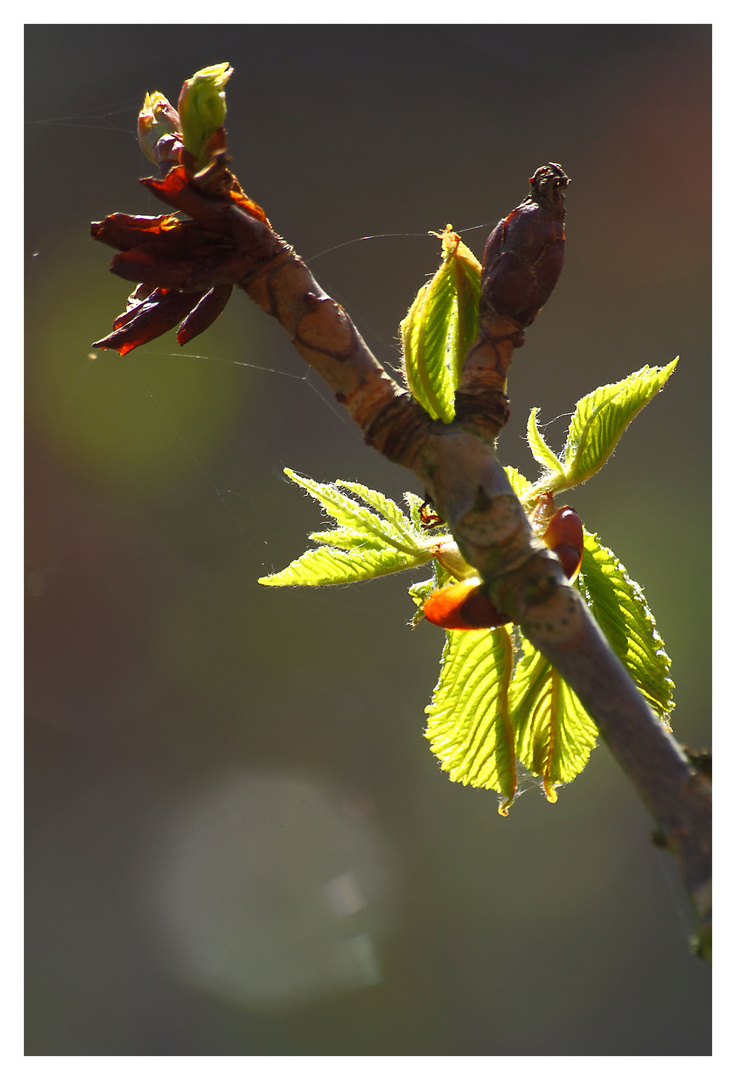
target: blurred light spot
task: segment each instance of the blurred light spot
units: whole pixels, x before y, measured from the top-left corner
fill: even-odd
[[[346,916],[361,910],[365,904],[352,874],[344,873],[327,882],[325,889],[331,907],[338,916]]]
[[[153,941],[164,948],[164,960],[178,978],[215,995],[262,1012],[278,1011],[334,994],[380,983],[380,945],[390,922],[389,893],[392,887],[383,841],[372,824],[346,815],[337,795],[317,784],[288,777],[228,773],[176,805],[154,831],[148,885],[153,881],[144,912]]]

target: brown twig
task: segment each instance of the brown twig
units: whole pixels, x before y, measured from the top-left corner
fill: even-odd
[[[478,338],[469,353],[456,399],[456,420],[451,424],[435,421],[390,377],[368,348],[344,309],[321,288],[304,262],[272,228],[261,209],[247,199],[220,156],[206,175],[192,176],[183,164],[169,171],[164,179],[144,181],[157,196],[190,216],[188,221],[149,227],[167,233],[146,242],[145,258],[112,234],[111,217],[93,227],[93,235],[124,250],[113,270],[144,284],[153,305],[172,303],[172,288],[182,294],[237,285],[284,327],[298,353],[323,379],[360,428],[366,442],[394,462],[413,471],[453,535],[466,561],[477,569],[498,609],[508,613],[535,647],[553,664],[581,701],[658,824],[665,843],[675,857],[696,911],[699,933],[704,933],[710,921],[710,786],[648,706],[590,615],[578,591],[570,585],[557,559],[534,533],[493,449],[507,416],[506,379],[514,348],[523,344],[524,331],[550,294],[560,272],[564,242],[564,190],[569,181],[559,166],[548,164],[535,172],[529,197],[494,229],[485,250]],[[146,339],[146,326],[124,339],[138,309],[134,307],[99,345],[126,350]],[[139,323],[153,317],[142,311]]]

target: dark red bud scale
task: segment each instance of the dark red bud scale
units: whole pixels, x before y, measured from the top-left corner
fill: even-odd
[[[144,298],[130,306],[126,312],[115,320],[113,332],[101,340],[93,343],[94,347],[116,349],[122,356],[138,346],[146,343],[171,329],[179,323],[196,307],[206,294],[202,291],[198,292],[182,293],[177,290],[154,289]]]
[[[240,211],[268,226],[265,212],[246,195],[227,166],[225,130],[221,127],[210,136],[211,164],[193,176],[191,155],[182,149],[177,155],[185,164],[166,163],[164,178],[146,177],[140,182],[161,200],[189,216],[183,219],[170,213],[155,217],[117,213],[91,225],[92,238],[118,249],[110,270],[126,280],[140,283],[123,314],[114,321],[113,332],[94,344],[99,347],[117,349],[121,355],[153,340],[181,322],[176,338],[182,346],[207,329],[222,312],[234,287],[252,267],[253,258],[239,249]]]
[[[164,233],[180,229],[182,222],[173,214],[154,216],[134,215],[118,212],[107,216],[103,221],[91,223],[91,237],[122,251],[130,250]]]
[[[177,340],[181,347],[203,332],[217,319],[224,309],[230,297],[233,286],[228,284],[212,287],[199,301],[182,323],[177,332]]]

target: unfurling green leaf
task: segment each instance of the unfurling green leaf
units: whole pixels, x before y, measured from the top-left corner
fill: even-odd
[[[653,709],[669,727],[668,715],[674,708],[673,692],[674,684],[669,674],[671,663],[641,587],[629,577],[625,568],[610,550],[602,546],[595,535],[585,531],[583,559],[578,585],[592,613],[614,650]]]
[[[604,385],[578,402],[569,426],[563,451],[559,460],[552,452],[539,433],[536,422],[537,409],[533,410],[529,418],[528,435],[530,447],[535,458],[545,470],[542,476],[525,494],[523,501],[526,507],[531,505],[537,495],[544,491],[558,493],[585,482],[602,468],[614,450],[622,434],[635,417],[663,387],[678,363],[678,357],[662,369],[645,366],[617,383]]]
[[[137,131],[140,148],[148,159],[156,165],[161,163],[163,152],[159,146],[160,140],[165,139],[181,143],[181,124],[179,114],[162,93],[155,91],[150,94],[146,92],[143,105],[139,111]]]
[[[437,588],[438,582],[436,576],[420,582],[414,583],[407,588],[410,596],[417,608],[410,622],[413,628],[424,620],[423,607],[433,591]]]
[[[448,631],[441,662],[441,674],[431,702],[427,708],[428,722],[425,733],[433,751],[452,780],[497,791],[504,797],[499,810],[505,816],[516,792],[515,735],[510,719],[508,697],[513,661],[511,636],[505,627],[490,631]]]
[[[515,670],[510,694],[511,720],[516,732],[516,755],[529,771],[541,777],[547,799],[551,802],[556,801],[555,785],[573,780],[583,769],[595,744],[597,729],[576,696],[546,659],[526,639],[522,639],[522,655]]]
[[[634,418],[662,388],[673,372],[678,362],[677,358],[664,368],[651,368],[646,366],[617,383],[604,385],[578,402],[568,430],[563,456],[567,488],[584,482],[597,472],[608,459],[624,431]]]
[[[306,552],[283,570],[259,579],[259,583],[271,586],[309,585],[319,586],[362,581],[422,565],[432,560],[430,544],[421,532],[391,499],[358,483],[343,481],[327,484],[317,482],[286,469],[285,473],[292,481],[305,489],[336,521],[338,528],[310,533],[310,538],[322,546]],[[339,487],[355,493],[367,506],[340,491]],[[368,506],[374,507],[378,514],[372,512]]]
[[[539,431],[536,420],[539,408],[533,408],[530,412],[527,428],[527,441],[534,458],[548,474],[555,476],[563,476],[564,472],[562,464],[548,445]]]
[[[532,487],[531,482],[524,477],[514,466],[505,466],[504,470],[515,494],[523,501],[523,497]]]
[[[225,85],[233,73],[233,69],[226,62],[201,69],[183,84],[178,103],[178,112],[180,117],[185,147],[201,167],[208,164],[208,142],[224,124],[227,110],[226,105]]]
[[[454,397],[467,353],[477,334],[477,316],[480,292],[481,265],[472,253],[448,227],[441,235],[443,246],[443,262],[433,278],[421,288],[400,327],[403,349],[403,362],[407,384],[412,394],[432,417],[449,424],[455,416]]]
[[[414,530],[406,517],[395,503],[380,493],[349,482],[321,483],[300,475],[289,469],[284,469],[285,474],[295,483],[301,486],[320,503],[339,525],[359,530],[369,537],[386,545],[405,550],[409,554],[414,554],[419,546],[424,547],[424,538]],[[372,505],[384,505],[381,518],[355,500],[343,494],[338,487],[354,490]]]
[[[436,589],[437,585],[435,576],[420,582],[415,582],[408,587],[408,591],[410,596],[416,605],[421,608],[431,593]]]
[[[415,531],[419,533],[424,530],[421,516],[422,508],[425,504],[421,498],[413,492],[404,492],[404,500],[407,505],[409,512],[409,519]]]
[[[271,586],[319,586],[344,584],[367,580],[418,566],[427,561],[426,557],[419,559],[392,548],[379,548],[369,545],[361,547],[358,538],[349,551],[341,550],[335,547],[323,546],[306,552],[280,572],[258,579],[260,584]]]
[[[369,488],[357,482],[337,481],[338,485],[356,495],[366,503],[371,506],[388,522],[395,526],[398,534],[402,536],[411,546],[415,543],[416,531],[411,525],[406,515],[396,503],[382,493]]]

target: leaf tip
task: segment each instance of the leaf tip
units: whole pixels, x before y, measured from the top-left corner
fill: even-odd
[[[543,782],[545,797],[550,804],[555,804],[558,800],[558,796],[553,783],[549,783],[546,779]]]

